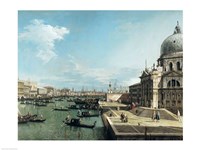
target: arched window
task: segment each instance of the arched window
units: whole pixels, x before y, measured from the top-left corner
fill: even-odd
[[[172,87],[175,87],[175,80],[172,80]]]
[[[169,70],[172,71],[173,69],[173,65],[171,61],[169,65]]]
[[[173,79],[169,81],[168,80],[167,87],[180,87],[180,82],[174,79]]]
[[[171,87],[171,81],[168,81],[167,87]]]
[[[180,87],[180,85],[179,81],[176,81],[176,86],[179,87]]]
[[[180,62],[177,62],[176,66],[177,64],[177,70],[181,71],[179,70],[181,70]]]

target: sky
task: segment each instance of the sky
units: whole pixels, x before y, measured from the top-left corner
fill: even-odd
[[[146,61],[149,68],[156,64],[160,54],[160,46],[165,39],[173,33],[178,20],[180,25],[183,28],[183,15],[182,11],[115,11],[110,11],[18,11],[18,78],[21,80],[29,80],[37,82],[38,86],[52,86],[56,88],[68,88],[78,90],[83,88],[89,90],[95,89],[98,90],[107,90],[109,82],[118,86],[129,86],[140,81],[139,77],[144,69]]]

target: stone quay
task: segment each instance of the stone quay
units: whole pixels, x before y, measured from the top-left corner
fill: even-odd
[[[165,109],[154,109],[142,107],[137,107],[133,109],[129,110],[123,110],[128,107],[125,107],[123,104],[119,103],[105,102],[101,104],[100,105],[100,106],[103,110],[102,119],[106,130],[109,137],[109,139],[114,140],[183,140],[183,133],[182,118],[178,118],[178,116],[172,113]],[[160,113],[160,119],[158,120],[154,120],[152,119],[152,115],[154,111],[159,111]],[[120,117],[122,113],[124,114],[128,117],[128,121],[126,122],[122,122],[121,117]],[[109,105],[111,106],[109,109]]]

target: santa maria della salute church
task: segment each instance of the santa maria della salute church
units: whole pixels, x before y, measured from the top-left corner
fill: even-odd
[[[140,77],[141,82],[130,86],[129,89],[130,94],[137,90],[140,92],[139,96],[134,100],[137,102],[146,107],[159,108],[165,108],[175,113],[179,110],[182,115],[183,107],[183,47],[182,32],[178,22],[173,34],[166,38],[163,42],[161,46],[160,52],[160,56],[157,61],[157,66],[154,65],[152,69],[145,68]],[[133,99],[135,98],[135,95],[132,95]]]

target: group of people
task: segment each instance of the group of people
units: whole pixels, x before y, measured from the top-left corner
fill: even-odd
[[[128,116],[124,113],[122,112],[120,116],[121,118],[119,119],[123,122],[128,122]]]

